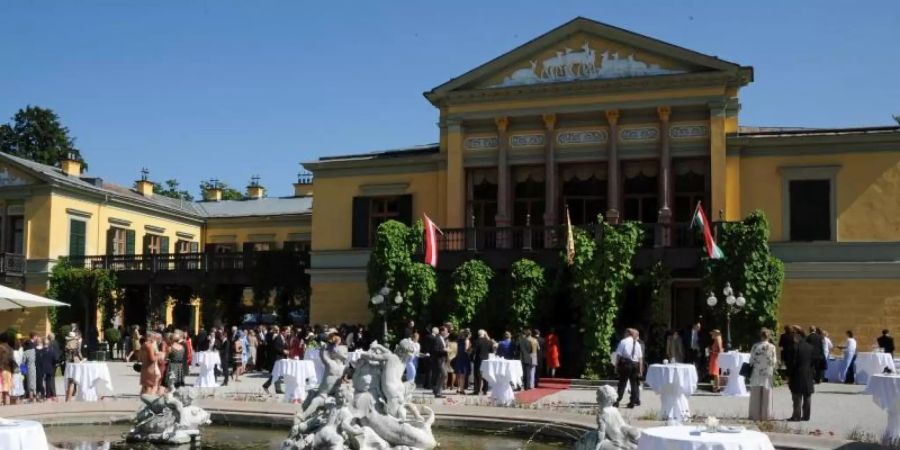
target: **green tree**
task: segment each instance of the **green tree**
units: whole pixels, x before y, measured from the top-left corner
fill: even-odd
[[[222,190],[222,200],[243,200],[244,196],[241,192],[231,187],[226,183],[217,180],[216,184],[218,188]],[[201,197],[203,192],[212,187],[213,181],[203,181],[200,184]]]
[[[20,110],[13,116],[11,123],[0,125],[0,151],[48,165],[57,165],[63,157],[74,151],[79,159],[83,164],[82,169],[86,171],[87,167],[74,145],[74,140],[69,134],[69,129],[62,125],[57,114],[50,109],[30,105]]]
[[[766,216],[762,211],[756,210],[742,221],[723,224],[717,239],[725,255],[724,259],[712,260],[704,257],[706,273],[704,279],[706,288],[720,297],[726,282],[730,283],[736,295],[741,292],[747,302],[745,307],[732,314],[732,347],[739,347],[747,348],[757,340],[759,328],[765,327],[773,330],[777,328],[777,315],[784,277],[784,263],[771,254],[768,244],[769,240],[769,228]],[[717,307],[714,311],[722,315],[723,308]],[[725,320],[720,316],[721,323]]]
[[[583,330],[584,349],[586,365],[584,371],[584,377],[595,378],[604,375],[610,366],[611,340],[615,332],[615,321],[618,315],[622,294],[626,285],[633,279],[632,268],[632,260],[641,242],[643,231],[638,223],[628,222],[618,226],[613,226],[601,219],[598,225],[601,236],[597,241],[586,232],[580,229],[575,229],[575,257],[571,268],[571,291],[575,301],[581,311],[581,326]],[[564,262],[566,257],[564,250],[560,256]]]
[[[535,262],[529,259],[523,258],[512,265],[510,269],[511,317],[511,326],[517,331],[533,325],[534,314],[539,297],[545,290],[546,284],[544,269]]]
[[[488,295],[490,281],[494,275],[492,269],[483,261],[476,259],[472,259],[457,267],[452,274],[454,298],[454,307],[448,320],[458,326],[465,326],[469,325],[476,313],[483,304]]]
[[[186,190],[180,189],[180,183],[174,179],[165,180],[165,187],[159,183],[153,182],[153,190],[154,194],[181,200],[193,201],[194,197]]]

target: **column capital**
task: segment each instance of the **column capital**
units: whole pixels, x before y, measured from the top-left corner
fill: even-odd
[[[611,110],[606,110],[605,113],[607,120],[611,126],[613,125],[617,125],[618,120],[620,116],[620,111],[617,109],[613,109]]]
[[[542,119],[546,130],[551,131],[555,128],[557,119],[555,114],[543,114]]]
[[[659,106],[657,109],[657,113],[660,120],[661,121],[665,122],[669,121],[671,114],[671,107],[669,106]]]
[[[723,101],[716,101],[712,102],[709,102],[708,105],[710,109],[710,113],[712,117],[725,117],[726,113],[727,102]]]
[[[463,123],[462,119],[455,118],[453,119],[448,119],[444,121],[444,124],[449,132],[461,132]]]
[[[499,131],[503,132],[507,131],[509,123],[509,118],[505,116],[501,116],[503,117],[499,117],[495,118],[495,123]]]

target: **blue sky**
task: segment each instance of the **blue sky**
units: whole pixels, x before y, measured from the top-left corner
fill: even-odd
[[[579,15],[581,15],[755,68],[756,81],[742,91],[742,125],[821,126],[859,126],[892,124],[891,114],[900,114],[900,3],[895,0],[714,2],[708,1],[361,1],[6,1],[0,9],[0,120],[5,121],[26,104],[53,108],[70,129],[95,175],[129,186],[145,165],[154,180],[176,178],[195,194],[200,180],[216,177],[242,189],[256,173],[272,195],[289,195],[300,162],[326,156],[436,142],[437,111],[420,94]]]

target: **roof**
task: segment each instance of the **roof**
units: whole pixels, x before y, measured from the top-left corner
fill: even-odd
[[[312,197],[284,197],[280,198],[268,198],[203,202],[194,203],[197,207],[203,210],[203,215],[208,218],[222,218],[277,215],[300,214],[310,214],[312,209]]]
[[[172,198],[160,195],[146,197],[135,190],[118,184],[102,182],[100,178],[85,174],[79,177],[69,176],[63,173],[60,168],[1,152],[0,160],[5,160],[46,181],[77,189],[102,195],[109,195],[142,206],[161,209],[165,212],[189,216],[199,219],[214,217],[238,217],[289,214],[302,214],[311,212],[312,199],[307,197],[273,198],[211,202],[198,202]]]
[[[432,143],[423,145],[394,149],[383,150],[365,153],[334,156],[319,157],[319,161],[323,162],[351,160],[383,159],[423,155],[439,153],[440,148],[438,143]]]
[[[768,137],[809,136],[836,136],[840,135],[881,134],[900,133],[900,126],[895,125],[893,126],[855,127],[847,128],[801,128],[779,127],[740,127],[738,133],[731,134],[731,136],[738,137],[757,137],[761,138]]]

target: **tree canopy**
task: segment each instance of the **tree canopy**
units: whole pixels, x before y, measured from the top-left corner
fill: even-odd
[[[241,200],[245,198],[242,192],[231,187],[226,183],[217,180],[216,184],[218,188],[222,190],[222,200]],[[200,187],[201,195],[206,190],[212,187],[213,181],[204,181],[200,183]]]
[[[159,183],[153,182],[153,190],[154,194],[177,199],[191,201],[195,198],[186,190],[180,189],[180,183],[174,179],[164,181],[165,187]]]
[[[17,111],[10,123],[0,125],[0,151],[48,165],[58,165],[59,161],[70,152],[75,151],[77,159],[83,163],[82,170],[86,170],[87,166],[74,145],[74,139],[70,136],[68,128],[62,125],[57,114],[50,109],[30,105]]]

